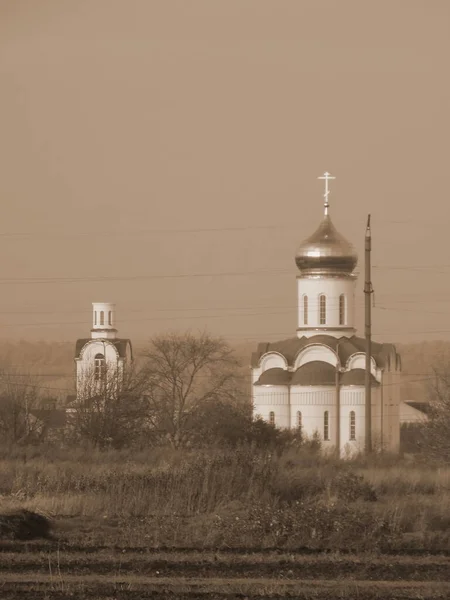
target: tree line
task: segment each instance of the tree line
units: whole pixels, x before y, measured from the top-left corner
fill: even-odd
[[[150,341],[137,360],[122,373],[114,369],[109,372],[106,363],[100,375],[94,364],[91,371],[85,374],[82,392],[67,406],[65,427],[56,427],[45,420],[53,411],[44,409],[57,401],[44,395],[37,377],[15,372],[9,367],[0,372],[0,439],[6,444],[37,444],[51,440],[64,444],[89,444],[100,449],[167,444],[175,448],[207,446],[213,444],[236,445],[242,443],[260,444],[266,446],[293,443],[307,443],[316,448],[320,445],[319,439],[307,440],[302,439],[301,431],[283,432],[259,419],[253,419],[249,373],[244,370],[234,351],[224,339],[205,333],[196,335],[187,333],[156,336]],[[428,393],[430,404],[429,422],[418,427],[412,446],[439,459],[450,460],[450,371],[446,368],[434,371],[434,377]]]

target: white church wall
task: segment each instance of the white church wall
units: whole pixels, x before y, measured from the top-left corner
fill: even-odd
[[[291,428],[297,428],[297,413],[300,411],[302,415],[302,432],[309,437],[312,437],[317,430],[326,449],[336,444],[336,433],[334,424],[336,417],[336,388],[333,386],[301,386],[293,385],[291,388]],[[325,415],[328,410],[328,439],[324,441]]]
[[[254,412],[255,416],[259,416],[268,422],[271,422],[270,413],[274,412],[274,423],[276,427],[285,428],[289,428],[289,390],[288,386],[253,386],[254,396],[253,400],[254,404]]]
[[[340,393],[340,448],[342,457],[351,456],[363,450],[365,442],[365,388],[362,386],[351,386],[341,386]],[[354,427],[354,440],[351,439],[351,413],[353,412],[355,416]],[[371,403],[374,407],[375,402]]]
[[[304,328],[333,329],[325,333],[339,338],[344,331],[354,327],[354,292],[355,282],[354,278],[344,277],[320,277],[312,278],[298,277],[298,333],[298,337],[316,335],[318,331],[310,330]],[[323,293],[326,298],[326,313],[325,324],[320,324],[320,314],[319,297]],[[342,293],[345,298],[344,324],[340,324],[339,313],[339,298]],[[307,321],[305,323],[304,296],[308,297]]]

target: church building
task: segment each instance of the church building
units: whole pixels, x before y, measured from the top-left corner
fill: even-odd
[[[341,457],[365,450],[365,338],[356,335],[354,294],[357,277],[354,272],[358,258],[354,247],[337,231],[330,218],[328,196],[328,180],[333,178],[325,172],[324,216],[317,230],[300,245],[294,260],[298,268],[297,283],[298,328],[297,336],[276,342],[260,343],[251,359],[252,400],[255,415],[280,428],[299,429],[308,437],[318,432],[325,450],[338,450]],[[401,361],[394,344],[372,342],[371,379],[372,425],[372,448],[398,452],[400,440],[400,422],[399,418]]]
[[[75,352],[76,374],[76,397],[77,401],[91,397],[98,393],[106,387],[110,393],[114,390],[119,390],[125,368],[133,361],[131,340],[117,337],[115,303],[92,303],[93,309],[93,321],[90,338],[77,339]]]

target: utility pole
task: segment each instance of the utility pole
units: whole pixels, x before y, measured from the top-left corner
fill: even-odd
[[[336,404],[336,457],[339,459],[341,455],[341,423],[340,390],[340,371],[341,365],[339,355],[339,347],[342,340],[338,340],[336,347],[336,360],[337,358],[335,373],[335,382]]]
[[[371,296],[372,292],[371,271],[371,242],[370,213],[368,217],[365,236],[365,283],[364,287],[365,301],[365,329],[366,351],[365,378],[365,448],[366,454],[372,453],[372,431],[371,396]]]

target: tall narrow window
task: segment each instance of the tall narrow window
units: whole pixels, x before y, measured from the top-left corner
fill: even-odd
[[[112,311],[109,311],[108,316],[108,323],[111,327],[112,325]]]
[[[327,441],[329,440],[329,412],[327,411],[325,411],[324,416],[324,440]]]
[[[297,427],[300,431],[302,428],[302,415],[301,411],[297,411]]]
[[[341,294],[339,297],[339,325],[344,325],[345,323],[346,302],[345,294]]]
[[[94,379],[98,381],[105,379],[106,373],[106,363],[105,358],[103,354],[96,354],[94,360]]]
[[[101,326],[104,325],[104,311],[100,311],[100,324]]]
[[[94,326],[97,326],[97,311],[94,311]]]
[[[274,426],[275,424],[275,414],[272,410],[269,414],[269,423]]]
[[[356,440],[356,421],[355,412],[351,410],[350,415],[350,440],[352,441]]]
[[[320,325],[322,325],[326,324],[326,296],[322,293],[319,297],[319,321]]]
[[[304,325],[307,325],[308,323],[308,297],[309,296],[305,295],[303,297],[303,319]]]

